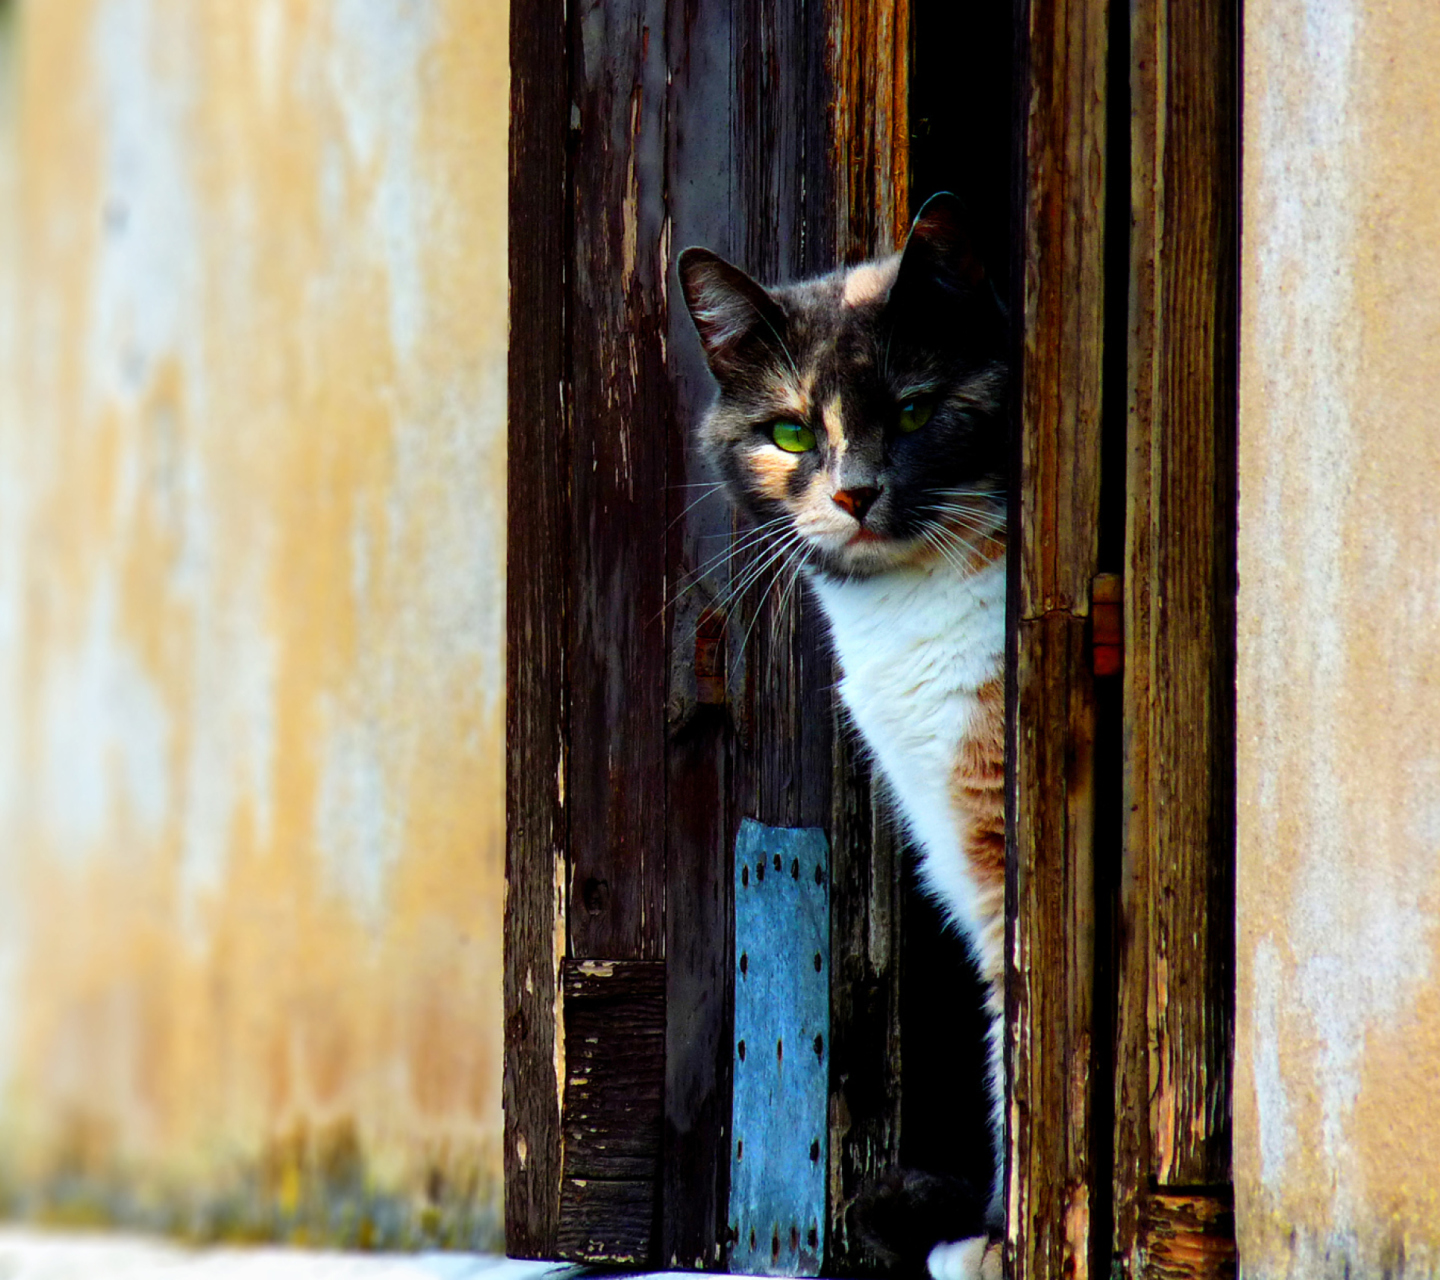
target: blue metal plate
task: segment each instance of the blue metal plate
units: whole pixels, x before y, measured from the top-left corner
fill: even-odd
[[[728,1266],[732,1272],[760,1275],[817,1276],[823,1259],[828,1153],[827,1130],[829,1030],[829,846],[823,830],[775,828],[747,819],[742,822],[735,850],[735,1028]]]

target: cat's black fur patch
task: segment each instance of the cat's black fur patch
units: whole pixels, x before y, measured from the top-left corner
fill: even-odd
[[[851,1228],[895,1276],[925,1276],[927,1257],[935,1244],[986,1234],[986,1195],[976,1190],[965,1178],[896,1169],[864,1190],[850,1207]]]

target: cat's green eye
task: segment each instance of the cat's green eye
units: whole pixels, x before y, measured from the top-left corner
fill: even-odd
[[[902,432],[909,433],[919,429],[927,423],[932,415],[933,407],[929,402],[922,400],[911,400],[902,405],[899,418],[899,427]]]
[[[778,421],[771,425],[771,436],[775,444],[782,450],[793,453],[803,453],[813,450],[816,446],[816,438],[814,432],[805,426],[794,422]]]

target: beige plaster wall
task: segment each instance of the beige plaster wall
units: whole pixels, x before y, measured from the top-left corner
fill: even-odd
[[[1251,0],[1245,12],[1243,321],[1240,424],[1239,779],[1239,945],[1235,1170],[1243,1273],[1251,1277],[1440,1275],[1440,6],[1429,0]]]
[[[495,1243],[499,1201],[503,735],[507,11],[500,0],[0,0],[0,1059],[0,1209],[69,1221],[117,1219],[223,1236],[270,1235],[360,1243]]]

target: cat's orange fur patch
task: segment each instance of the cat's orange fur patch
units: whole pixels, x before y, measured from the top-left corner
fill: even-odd
[[[896,275],[898,259],[890,261],[864,264],[851,270],[845,279],[842,298],[845,305],[851,307],[877,300],[888,291]]]
[[[778,449],[759,448],[751,455],[753,468],[759,480],[758,488],[765,497],[774,500],[782,500],[787,497],[789,480],[797,464],[798,455],[788,453]]]
[[[789,412],[802,422],[807,418],[811,410],[813,386],[815,375],[814,370],[807,370],[802,374],[788,373],[779,381],[778,390],[785,392],[785,401],[784,412]]]
[[[914,568],[933,567],[948,558],[951,564],[967,573],[975,573],[1005,556],[1006,544],[1003,529],[980,536],[957,519],[948,527],[962,539],[958,544],[951,544],[944,553],[931,541],[920,541],[903,557],[903,563]]]
[[[837,463],[844,453],[848,443],[843,428],[842,402],[838,394],[831,397],[822,408],[822,422],[826,431],[833,456]]]
[[[977,691],[978,707],[965,737],[961,739],[950,779],[950,798],[961,827],[965,853],[977,890],[979,916],[986,922],[980,941],[981,962],[985,977],[996,984],[1003,971],[1005,869],[1005,711],[1003,682],[997,679],[988,682]]]

